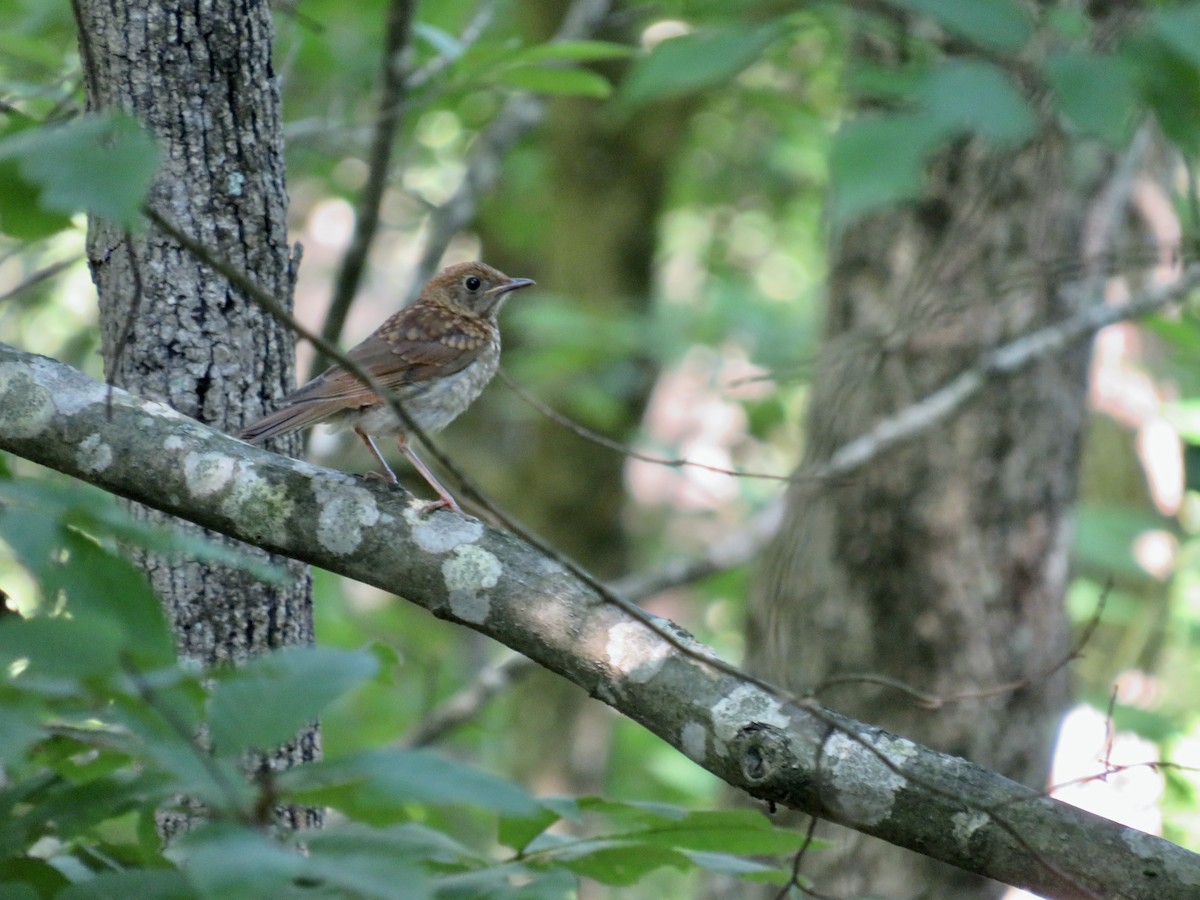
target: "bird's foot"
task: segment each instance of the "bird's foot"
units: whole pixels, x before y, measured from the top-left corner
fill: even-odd
[[[439,509],[448,509],[461,514],[464,514],[462,509],[453,498],[448,495],[442,495],[438,499],[423,505],[420,511],[420,516],[425,516]]]
[[[382,483],[392,488],[400,487],[400,481],[391,473],[385,473],[374,471],[370,471],[359,476],[367,480]]]

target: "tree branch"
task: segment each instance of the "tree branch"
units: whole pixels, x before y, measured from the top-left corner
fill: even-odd
[[[1062,804],[965,761],[941,754],[813,705],[785,701],[730,669],[705,663],[707,649],[665,621],[675,643],[600,596],[584,582],[528,544],[459,514],[440,510],[424,517],[408,493],[279,456],[234,440],[157,403],[114,390],[110,419],[105,413],[106,387],[71,368],[0,344],[0,448],[222,533],[394,592],[444,618],[488,635],[569,679],[643,726],[725,781],[765,801],[815,814],[978,873],[1052,897],[1111,896],[1160,900],[1193,896],[1200,879],[1200,858],[1171,843]]]

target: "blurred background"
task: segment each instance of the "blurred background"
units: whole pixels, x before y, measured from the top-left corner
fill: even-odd
[[[301,321],[351,347],[409,298],[436,265],[478,258],[539,285],[514,297],[502,314],[505,374],[435,442],[502,508],[608,582],[665,573],[666,586],[638,598],[737,662],[743,658],[753,566],[780,516],[787,479],[801,460],[837,216],[829,204],[834,139],[878,71],[853,63],[852,38],[876,4],[625,2],[589,38],[626,46],[627,54],[584,45],[557,54],[544,49],[564,24],[561,1],[446,2],[419,4],[404,57],[408,75],[378,231],[342,328],[329,332],[330,303],[355,230],[378,110],[384,1],[278,3],[275,63],[284,104],[291,240],[304,246],[294,305]],[[1103,616],[1071,669],[1075,699],[1060,729],[1050,783],[1061,784],[1116,766],[1138,766],[1057,791],[1064,799],[1200,851],[1200,778],[1194,770],[1139,765],[1161,761],[1200,768],[1200,586],[1197,564],[1199,398],[1195,322],[1165,316],[1148,325],[1120,324],[1099,334],[1089,377],[1089,412],[1076,508],[1067,607],[1076,635],[1089,625],[1104,595]],[[461,724],[436,733],[438,747],[549,793],[597,794],[704,808],[724,801],[717,779],[559,678],[524,669]],[[340,647],[375,646],[394,661],[390,673],[332,709],[322,720],[327,755],[410,739],[453,697],[506,657],[502,648],[374,589],[318,571],[314,574],[318,641]],[[102,376],[94,292],[84,256],[84,219],[65,228],[0,236],[0,339]],[[0,0],[0,87],[6,109],[46,118],[80,105],[79,64],[69,7],[35,0]],[[1187,171],[1172,160],[1167,192],[1134,197],[1161,244],[1179,243],[1189,217]],[[308,440],[309,459],[353,473],[373,466],[357,441],[318,429]],[[620,896],[686,896],[699,890],[686,876],[663,871]],[[0,547],[0,582],[18,603],[33,590]],[[708,559],[701,578],[677,578],[669,567]],[[396,470],[419,497],[429,490],[400,460]],[[12,469],[30,478],[61,478],[14,459]],[[313,375],[313,351],[299,347],[300,380]],[[473,204],[462,224],[451,215],[465,195]],[[885,202],[904,190],[887,183],[878,189]]]

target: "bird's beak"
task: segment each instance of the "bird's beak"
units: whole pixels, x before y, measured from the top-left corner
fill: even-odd
[[[522,278],[515,278],[505,284],[499,285],[487,291],[486,294],[493,297],[499,297],[518,289],[534,285],[535,283],[532,279]]]

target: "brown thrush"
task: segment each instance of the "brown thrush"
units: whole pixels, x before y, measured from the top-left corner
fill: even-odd
[[[345,354],[395,395],[410,418],[427,434],[441,429],[463,412],[478,396],[497,370],[501,350],[497,314],[509,292],[535,284],[531,279],[511,278],[480,261],[449,266],[429,281],[415,301],[387,319],[375,332]],[[431,506],[459,510],[458,504],[409,446],[405,424],[382,398],[338,364],[282,399],[282,408],[244,428],[239,437],[254,444],[322,422],[338,428],[353,427],[383,468],[389,483],[398,481],[371,438],[370,434],[397,434],[398,447],[440,496]]]

